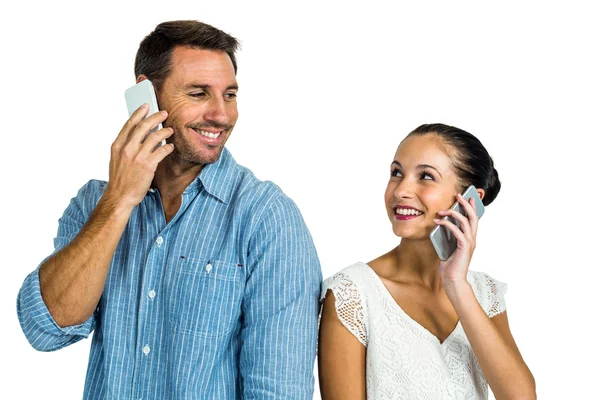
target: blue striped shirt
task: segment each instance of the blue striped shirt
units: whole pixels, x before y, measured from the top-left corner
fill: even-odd
[[[172,220],[166,225],[159,192],[152,189],[133,211],[113,257],[103,293],[95,313],[84,324],[62,328],[54,321],[41,297],[38,269],[27,277],[18,295],[17,312],[24,333],[34,348],[43,351],[57,350],[87,337],[94,330],[84,393],[84,399],[312,399],[314,384],[313,372],[316,349],[321,269],[311,237],[296,205],[273,183],[260,181],[247,169],[237,164],[225,148],[218,161],[205,167],[183,193],[181,207]],[[55,252],[67,245],[78,233],[102,195],[106,182],[92,180],[86,184],[72,200],[60,220],[55,244]]]

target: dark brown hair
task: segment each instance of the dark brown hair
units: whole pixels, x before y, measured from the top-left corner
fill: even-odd
[[[478,188],[484,189],[485,195],[482,201],[486,206],[492,202],[496,197],[500,190],[501,186],[497,170],[495,169],[493,160],[481,142],[474,135],[461,129],[451,126],[438,123],[434,124],[425,124],[420,126],[411,132],[407,137],[414,135],[437,134],[442,140],[444,150],[451,159],[452,166],[459,179],[460,190],[464,190],[467,186],[471,184]]]
[[[152,81],[158,91],[171,71],[171,55],[175,46],[189,46],[195,48],[224,52],[228,54],[232,62],[236,74],[237,72],[237,65],[235,54],[239,47],[239,41],[230,35],[210,25],[195,20],[181,20],[160,23],[155,29],[143,39],[136,54],[134,71],[136,76],[145,75]]]

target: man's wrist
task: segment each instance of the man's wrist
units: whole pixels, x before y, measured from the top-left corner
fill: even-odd
[[[104,219],[110,220],[116,222],[123,219],[128,220],[135,206],[132,204],[126,201],[121,197],[109,191],[105,191],[99,201],[95,210],[99,214],[101,214]]]

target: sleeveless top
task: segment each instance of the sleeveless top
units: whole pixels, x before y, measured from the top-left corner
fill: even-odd
[[[365,263],[360,262],[348,267],[324,281],[321,294],[322,301],[329,289],[334,293],[336,311],[340,321],[366,348],[366,376],[367,396],[368,400],[407,399],[447,400],[452,399],[488,399],[488,386],[465,333],[459,321],[452,333],[441,344],[438,338],[406,314],[397,303],[373,269]],[[481,307],[490,318],[506,310],[504,296],[506,285],[481,272],[469,271],[467,278]]]

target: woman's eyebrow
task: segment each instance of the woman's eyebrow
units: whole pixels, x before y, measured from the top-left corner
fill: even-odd
[[[432,166],[427,164],[418,164],[416,168],[419,169],[425,169],[430,168],[434,170],[442,177],[443,177],[439,170]]]

